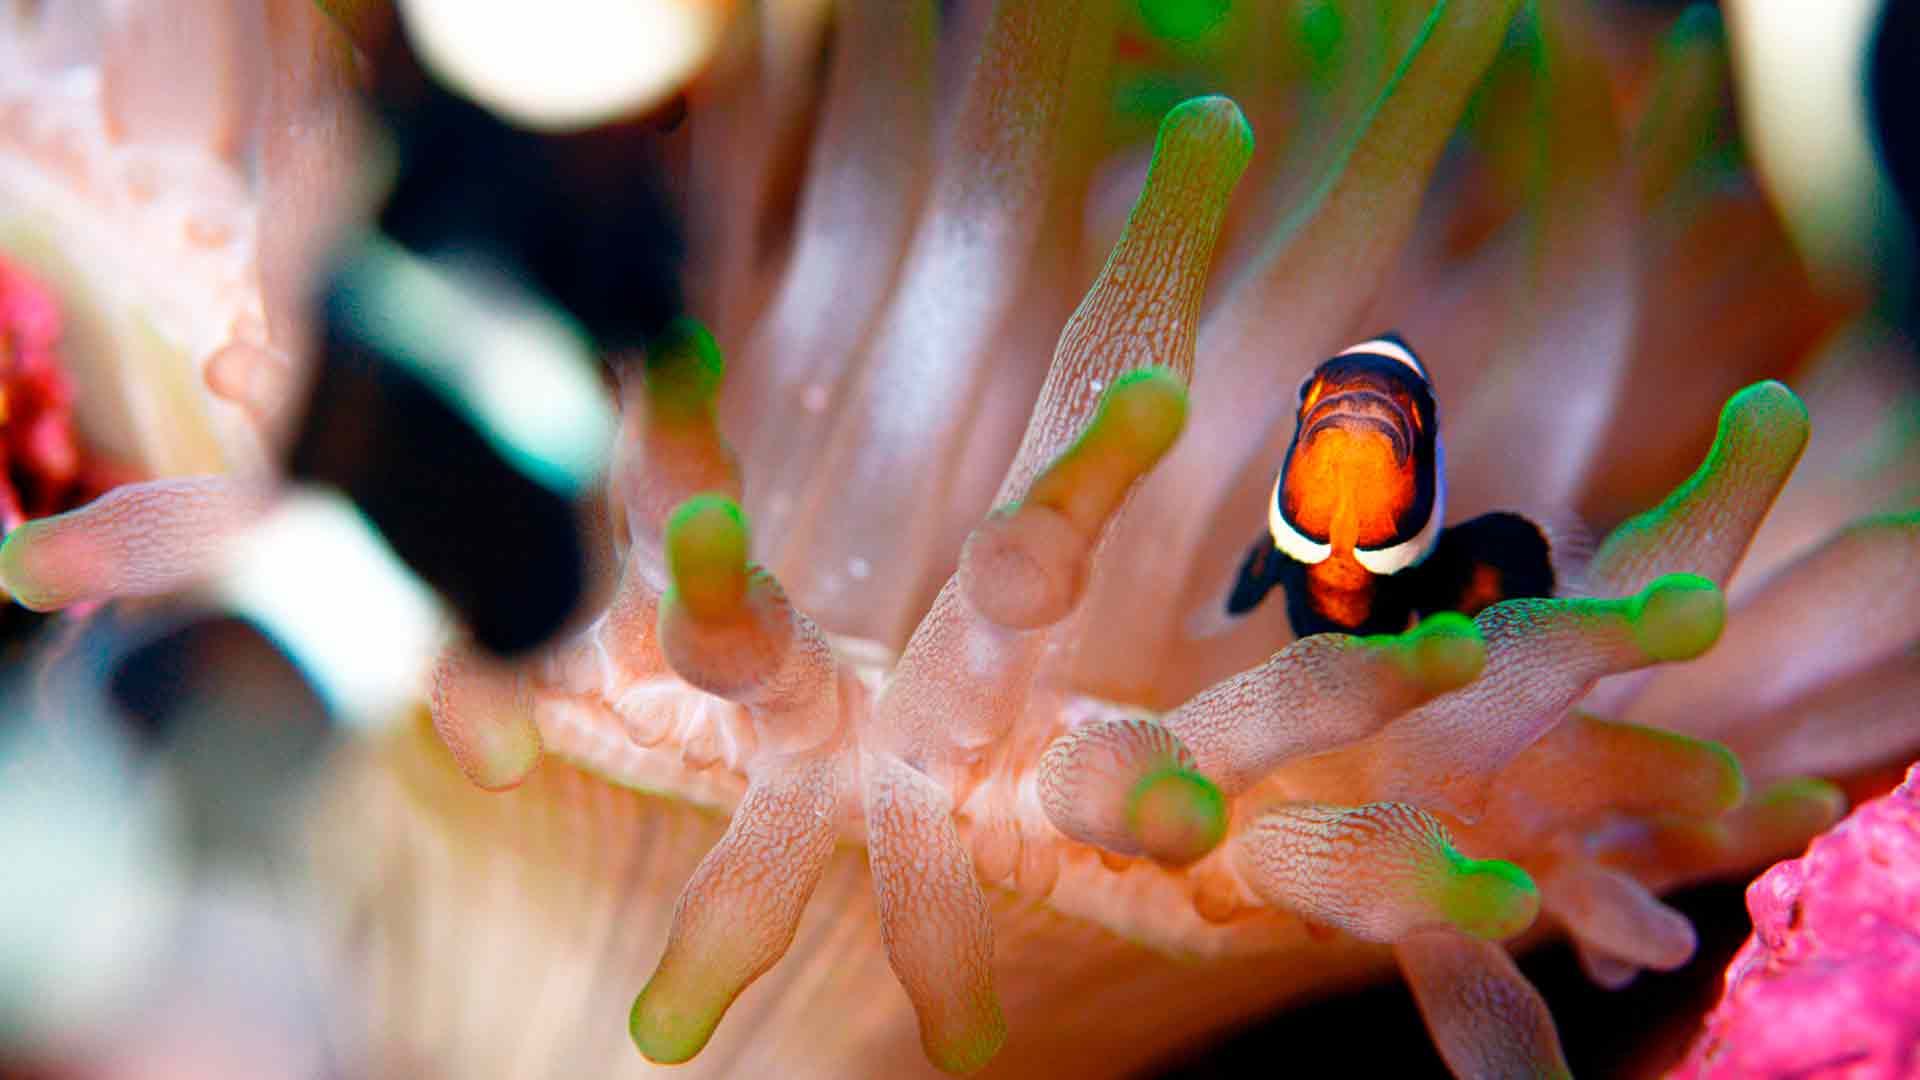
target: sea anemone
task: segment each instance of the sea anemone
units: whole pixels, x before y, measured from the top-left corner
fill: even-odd
[[[1852,298],[1816,290],[1738,157],[1717,18],[1690,11],[1658,45],[1577,5],[1324,3],[1171,4],[851,2],[769,6],[735,22],[670,143],[689,234],[691,317],[621,368],[621,426],[603,501],[607,563],[592,621],[532,661],[511,666],[455,642],[423,681],[432,716],[343,751],[314,824],[315,888],[359,974],[369,1069],[411,1075],[611,1074],[669,1061],[718,1075],[1119,1074],[1283,1004],[1400,968],[1449,1066],[1462,1077],[1566,1073],[1552,1018],[1503,945],[1564,931],[1595,981],[1616,986],[1691,956],[1694,931],[1657,894],[1796,852],[1843,809],[1831,776],[1913,752],[1920,733],[1889,703],[1912,687],[1918,520],[1914,505],[1916,371]],[[99,436],[102,408],[144,417],[153,476],[237,470],[243,479],[153,479],[15,530],[0,553],[0,582],[38,609],[167,592],[202,577],[272,483],[269,447],[300,382],[308,321],[300,301],[334,227],[360,207],[354,61],[345,36],[304,0],[247,8],[206,0],[186,15],[158,3],[18,10],[0,116],[1,240],[98,317],[67,344]],[[1291,431],[1294,388],[1319,359],[1391,325],[1421,345],[1450,431],[1451,519],[1512,507],[1538,516],[1557,537],[1563,594],[1431,618],[1397,636],[1291,638],[1281,604],[1229,621],[1221,604]]]

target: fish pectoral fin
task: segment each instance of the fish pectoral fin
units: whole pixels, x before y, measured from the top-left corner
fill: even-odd
[[[1547,532],[1529,518],[1510,512],[1491,512],[1444,529],[1428,559],[1400,574],[1415,609],[1422,615],[1454,610],[1470,616],[1495,603],[1514,598],[1552,596],[1556,582]]]
[[[1281,581],[1288,557],[1274,546],[1272,539],[1264,532],[1255,541],[1242,565],[1226,603],[1226,611],[1231,616],[1242,616],[1259,605],[1273,587]]]

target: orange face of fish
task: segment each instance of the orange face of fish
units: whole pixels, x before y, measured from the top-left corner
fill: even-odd
[[[1342,370],[1316,372],[1301,410],[1299,429],[1280,485],[1283,515],[1301,532],[1341,553],[1390,546],[1398,539],[1419,495],[1414,457],[1417,418],[1411,394],[1395,380],[1382,377],[1367,366],[1347,365]]]
[[[1418,561],[1431,546],[1441,498],[1435,408],[1425,373],[1409,350],[1395,339],[1383,338],[1354,347],[1322,364],[1303,386],[1296,434],[1277,479],[1269,519],[1276,548],[1310,567],[1332,560],[1374,574],[1392,574]]]

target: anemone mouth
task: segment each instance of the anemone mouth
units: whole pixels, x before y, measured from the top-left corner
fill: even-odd
[[[689,686],[674,674],[662,673],[633,682],[608,649],[604,617],[586,632],[580,647],[553,652],[540,666],[534,718],[548,750],[614,785],[634,791],[670,794],[706,809],[731,813],[745,794],[749,767],[757,746],[748,715],[740,705]],[[840,699],[848,715],[869,708],[899,656],[882,643],[839,635],[825,635],[836,661]],[[843,814],[838,827],[848,841],[861,840],[856,816]]]

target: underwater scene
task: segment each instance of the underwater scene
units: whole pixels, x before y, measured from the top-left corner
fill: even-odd
[[[0,1075],[39,1078],[1015,1077],[1920,1078],[1920,132],[1920,0],[0,0]]]

